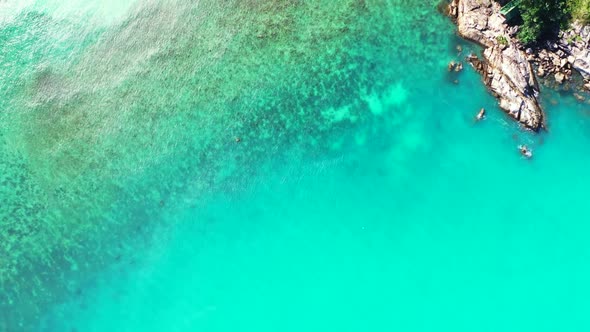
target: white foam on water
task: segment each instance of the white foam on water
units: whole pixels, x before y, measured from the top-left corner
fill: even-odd
[[[25,10],[33,10],[43,12],[50,15],[56,19],[71,19],[75,17],[88,18],[89,16],[104,24],[110,24],[122,18],[137,0],[106,0],[98,1],[76,0],[67,0],[63,1],[57,0],[0,0],[0,23],[5,23],[13,20],[21,13]]]
[[[31,6],[34,2],[34,0],[0,0],[0,24],[11,20],[17,15],[24,9]]]

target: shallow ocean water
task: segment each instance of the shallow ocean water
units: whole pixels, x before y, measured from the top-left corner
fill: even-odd
[[[502,113],[470,67],[459,74],[448,74],[446,64],[477,48],[454,37],[453,25],[436,11],[437,1],[247,2],[183,1],[111,2],[95,7],[82,1],[42,2],[20,5],[1,2],[0,59],[0,198],[1,202],[0,331],[298,331],[302,330],[379,331],[544,331],[588,329],[588,258],[589,214],[585,195],[590,181],[585,172],[590,161],[590,105],[576,101],[571,95],[545,90],[542,101],[548,115],[549,131],[535,135],[522,130]],[[533,160],[521,159],[515,147],[523,142],[534,148]],[[472,119],[481,106],[489,111],[485,121],[475,124]]]

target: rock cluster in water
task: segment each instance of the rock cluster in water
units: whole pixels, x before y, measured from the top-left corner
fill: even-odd
[[[542,42],[534,48],[525,48],[516,37],[518,26],[509,26],[500,12],[500,4],[492,0],[453,0],[448,7],[449,15],[456,21],[459,35],[466,39],[476,42],[484,47],[483,60],[472,54],[467,59],[484,78],[485,83],[499,100],[500,107],[508,112],[508,114],[528,128],[536,131],[544,126],[544,116],[538,102],[539,88],[532,65],[537,68],[536,74],[545,84],[552,83],[558,86],[572,79],[577,71],[583,80],[579,87],[590,91],[590,27],[575,22],[568,30],[560,32],[556,40]],[[573,94],[580,101],[584,101],[585,97],[578,91]],[[570,89],[567,83],[563,89]]]
[[[586,82],[584,87],[590,91],[590,85],[588,82],[590,78],[590,26],[584,26],[578,23],[574,23],[568,30],[560,32],[557,40],[545,42],[535,49],[529,48],[526,51],[528,55],[528,60],[534,63],[538,66],[537,75],[540,77],[553,77],[557,84],[562,84],[566,81],[572,78],[573,73],[577,71]]]
[[[516,40],[512,36],[515,30],[506,24],[503,16],[499,13],[500,5],[492,0],[453,0],[449,6],[449,13],[455,20],[458,27],[458,32],[462,37],[476,42],[484,47],[483,59],[478,59],[474,54],[468,57],[469,62],[482,74],[485,83],[499,100],[500,107],[512,117],[528,128],[536,131],[544,126],[544,116],[537,100],[539,89],[533,70],[524,51],[520,49]]]

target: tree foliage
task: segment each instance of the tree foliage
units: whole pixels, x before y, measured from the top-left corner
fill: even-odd
[[[549,36],[553,34],[562,26],[566,23],[570,16],[570,7],[567,0],[521,0],[519,7],[523,22],[519,31],[519,37],[521,41],[528,44],[538,41],[540,38]]]
[[[568,3],[571,14],[574,21],[579,21],[584,24],[590,23],[590,0],[568,0]]]

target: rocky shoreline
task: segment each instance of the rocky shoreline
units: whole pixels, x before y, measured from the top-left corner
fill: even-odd
[[[537,76],[549,83],[553,82],[557,85],[561,85],[573,79],[576,73],[579,73],[581,79],[576,88],[581,89],[590,90],[590,26],[583,26],[579,24],[573,24],[568,30],[560,32],[558,40],[552,41],[546,41],[540,46],[526,49],[527,59],[537,67]],[[581,101],[585,98],[575,91],[574,96]]]
[[[475,42],[484,47],[482,60],[472,53],[466,59],[483,77],[484,82],[499,101],[499,106],[509,115],[525,127],[534,131],[545,128],[545,115],[538,102],[539,92],[538,78],[546,84],[550,82],[558,86],[570,80],[579,72],[582,78],[576,88],[590,88],[590,27],[573,24],[569,30],[560,32],[558,40],[544,43],[534,48],[525,48],[516,37],[518,27],[508,25],[500,12],[501,4],[492,0],[452,0],[448,7],[448,13],[458,27],[458,34],[465,39]],[[574,96],[581,102],[586,98],[580,93],[574,92]]]

